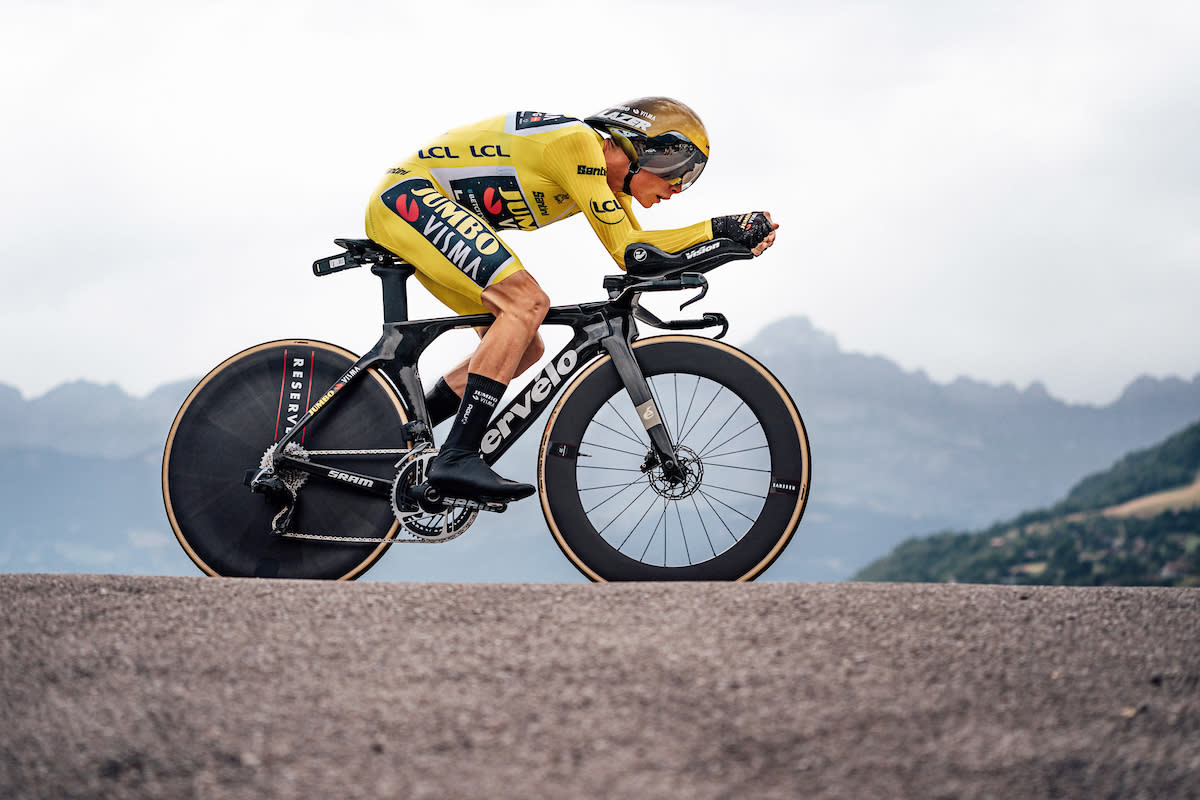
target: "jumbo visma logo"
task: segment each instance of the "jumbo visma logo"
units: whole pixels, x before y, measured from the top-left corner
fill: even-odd
[[[393,185],[380,196],[384,205],[436,247],[444,256],[474,282],[483,287],[488,286],[493,275],[510,262],[513,257],[493,232],[478,218],[437,191],[431,181],[423,178],[412,178]]]

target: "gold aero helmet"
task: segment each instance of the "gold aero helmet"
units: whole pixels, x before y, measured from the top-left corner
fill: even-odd
[[[642,169],[662,178],[684,190],[693,184],[703,170],[709,156],[709,140],[705,127],[695,112],[682,102],[666,97],[644,97],[607,108],[586,118],[585,122],[608,133],[630,158],[630,170],[625,181],[625,193],[629,192],[629,183],[633,174]]]

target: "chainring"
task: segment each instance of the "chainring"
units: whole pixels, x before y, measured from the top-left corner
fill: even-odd
[[[393,483],[391,497],[393,513],[403,528],[411,534],[426,542],[444,542],[458,537],[472,525],[478,514],[478,509],[450,506],[440,512],[432,513],[421,508],[405,496],[407,489],[424,482],[428,465],[437,454],[437,450],[428,445],[418,445],[414,450],[397,464],[398,473]]]

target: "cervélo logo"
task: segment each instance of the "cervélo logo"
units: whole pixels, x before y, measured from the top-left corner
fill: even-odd
[[[493,453],[512,433],[512,423],[518,418],[522,420],[529,418],[532,413],[534,404],[542,402],[552,395],[553,391],[578,365],[580,356],[576,350],[568,350],[544,368],[531,385],[485,433],[481,445],[481,451],[485,454]]]

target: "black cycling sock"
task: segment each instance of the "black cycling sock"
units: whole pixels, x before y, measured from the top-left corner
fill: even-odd
[[[468,377],[464,394],[460,407],[442,448],[478,451],[492,413],[498,404],[507,386],[503,383],[481,375],[470,373]]]
[[[444,377],[438,380],[425,396],[425,401],[430,420],[430,426],[434,427],[455,415],[461,403],[461,399],[446,382]]]

